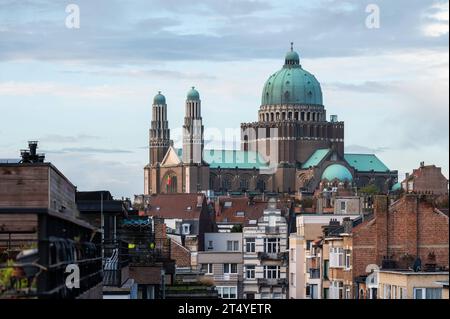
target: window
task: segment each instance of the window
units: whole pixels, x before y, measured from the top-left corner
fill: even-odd
[[[351,257],[350,250],[346,250],[345,261],[345,269],[351,269]]]
[[[323,299],[329,299],[329,288],[324,288],[323,291]]]
[[[207,263],[209,264],[204,264],[202,265],[202,269],[205,273],[205,274],[209,275],[213,274],[213,264],[211,263]]]
[[[329,295],[329,299],[343,299],[343,282],[337,281],[332,281],[330,282]]]
[[[182,234],[185,235],[189,235],[190,233],[190,224],[183,224],[182,227]]]
[[[218,292],[219,298],[224,299],[237,299],[237,287],[235,286],[230,286],[232,287],[226,286],[217,286],[216,289]]]
[[[291,248],[290,251],[290,259],[291,261],[295,261],[295,248]]]
[[[346,210],[346,203],[345,201],[341,201],[340,204],[340,208],[341,212],[345,212]]]
[[[255,252],[255,238],[246,238],[246,252],[250,253],[251,252]]]
[[[414,288],[414,299],[442,299],[442,288]]]
[[[328,280],[329,276],[329,260],[324,260],[323,271],[324,280]]]
[[[254,279],[255,277],[255,265],[247,265],[246,268],[246,278],[249,279]]]
[[[391,299],[391,285],[387,284],[384,284],[384,299]]]
[[[237,264],[224,264],[224,274],[237,274]]]
[[[239,241],[227,241],[227,251],[239,251]]]
[[[269,279],[276,279],[280,278],[280,266],[264,266],[264,278]]]
[[[351,299],[351,293],[350,293],[351,291],[349,287],[347,287],[345,291],[345,299]]]
[[[402,287],[400,287],[399,290],[399,299],[407,299],[407,297],[406,288]]]
[[[344,267],[344,248],[330,247],[329,252],[329,267],[335,268],[339,268]]]
[[[264,240],[265,252],[268,253],[278,253],[280,250],[280,238],[265,238]]]
[[[214,241],[210,240],[208,242],[208,248],[206,249],[213,249],[213,242]]]
[[[312,244],[313,241],[311,240],[307,240],[306,243],[306,250],[309,251],[311,250]]]
[[[295,288],[295,273],[290,273],[290,282],[291,286],[294,286]]]
[[[244,217],[245,216],[245,212],[243,211],[237,211],[236,214],[237,217]]]

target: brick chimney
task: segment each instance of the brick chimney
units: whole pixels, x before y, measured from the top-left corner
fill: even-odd
[[[163,219],[161,218],[154,217],[154,227],[155,239],[158,240],[162,240],[167,238],[166,228],[166,224],[165,224]]]
[[[344,233],[349,234],[353,233],[352,232],[353,224],[352,220],[348,217],[345,217],[342,222],[342,224],[344,228]]]
[[[374,214],[376,226],[376,240],[375,244],[376,248],[376,260],[378,265],[381,265],[383,259],[388,253],[388,197],[384,195],[378,195],[374,197]]]

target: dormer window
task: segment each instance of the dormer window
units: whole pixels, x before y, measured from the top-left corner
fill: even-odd
[[[243,211],[237,211],[236,213],[236,217],[244,217],[245,216],[245,212]]]
[[[183,224],[182,227],[182,234],[185,235],[189,235],[191,231],[191,225],[189,224]]]
[[[192,206],[188,206],[186,209],[189,211],[193,210],[192,209]]]

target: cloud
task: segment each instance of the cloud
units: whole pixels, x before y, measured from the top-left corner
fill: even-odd
[[[95,140],[100,139],[100,137],[86,134],[79,134],[75,136],[68,136],[56,134],[49,134],[39,138],[37,139],[45,143],[76,143],[91,140]]]
[[[368,2],[357,0],[342,1],[334,0],[323,0],[311,5],[306,2],[292,1],[281,3],[273,1],[190,1],[158,0],[160,1],[124,3],[116,1],[97,1],[93,4],[87,1],[80,1],[81,26],[78,30],[65,29],[64,24],[65,14],[63,5],[52,6],[48,12],[40,15],[34,21],[28,18],[34,11],[29,8],[29,14],[23,14],[23,7],[9,3],[12,17],[16,13],[17,19],[4,25],[0,34],[0,61],[21,60],[59,61],[67,63],[76,61],[87,64],[143,64],[158,61],[174,61],[199,60],[218,61],[278,58],[288,47],[289,41],[294,41],[302,57],[325,57],[371,55],[402,49],[428,48],[438,50],[447,50],[448,38],[438,25],[445,24],[445,18],[435,1],[426,0],[374,1],[380,6],[381,20],[381,29],[367,29],[365,25],[366,16],[365,7]]]
[[[368,148],[370,147],[359,145],[353,144],[351,145],[345,146],[345,152],[348,153],[354,153],[371,154],[375,154],[385,152],[391,149],[388,147],[384,147]]]
[[[393,82],[365,81],[367,82],[360,83],[354,84],[356,83],[342,83],[344,82],[323,83],[322,86],[325,90],[344,91],[351,91],[361,93],[379,93],[394,92],[393,88],[399,83]]]
[[[105,148],[85,147],[71,147],[69,148],[65,148],[53,150],[42,150],[42,152],[47,153],[54,154],[75,153],[101,154],[126,154],[133,153],[133,152],[129,150],[112,148],[110,149]]]
[[[103,76],[123,77],[140,78],[148,78],[171,79],[206,79],[213,80],[217,77],[206,73],[184,72],[170,70],[156,69],[142,69],[131,67],[119,70],[116,68],[104,68],[97,70],[92,70],[64,71],[61,73]]]
[[[20,82],[8,81],[6,82],[0,82],[0,95],[7,96],[5,95],[18,96],[46,95],[67,97],[90,98],[96,98],[109,99],[116,98],[119,96],[134,96],[136,92],[132,87],[105,85],[85,86],[64,84],[49,82]]]

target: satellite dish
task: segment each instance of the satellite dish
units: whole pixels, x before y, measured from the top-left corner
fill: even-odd
[[[377,270],[379,270],[379,269],[378,265],[374,264],[370,264],[366,266],[366,273],[371,273]]]

